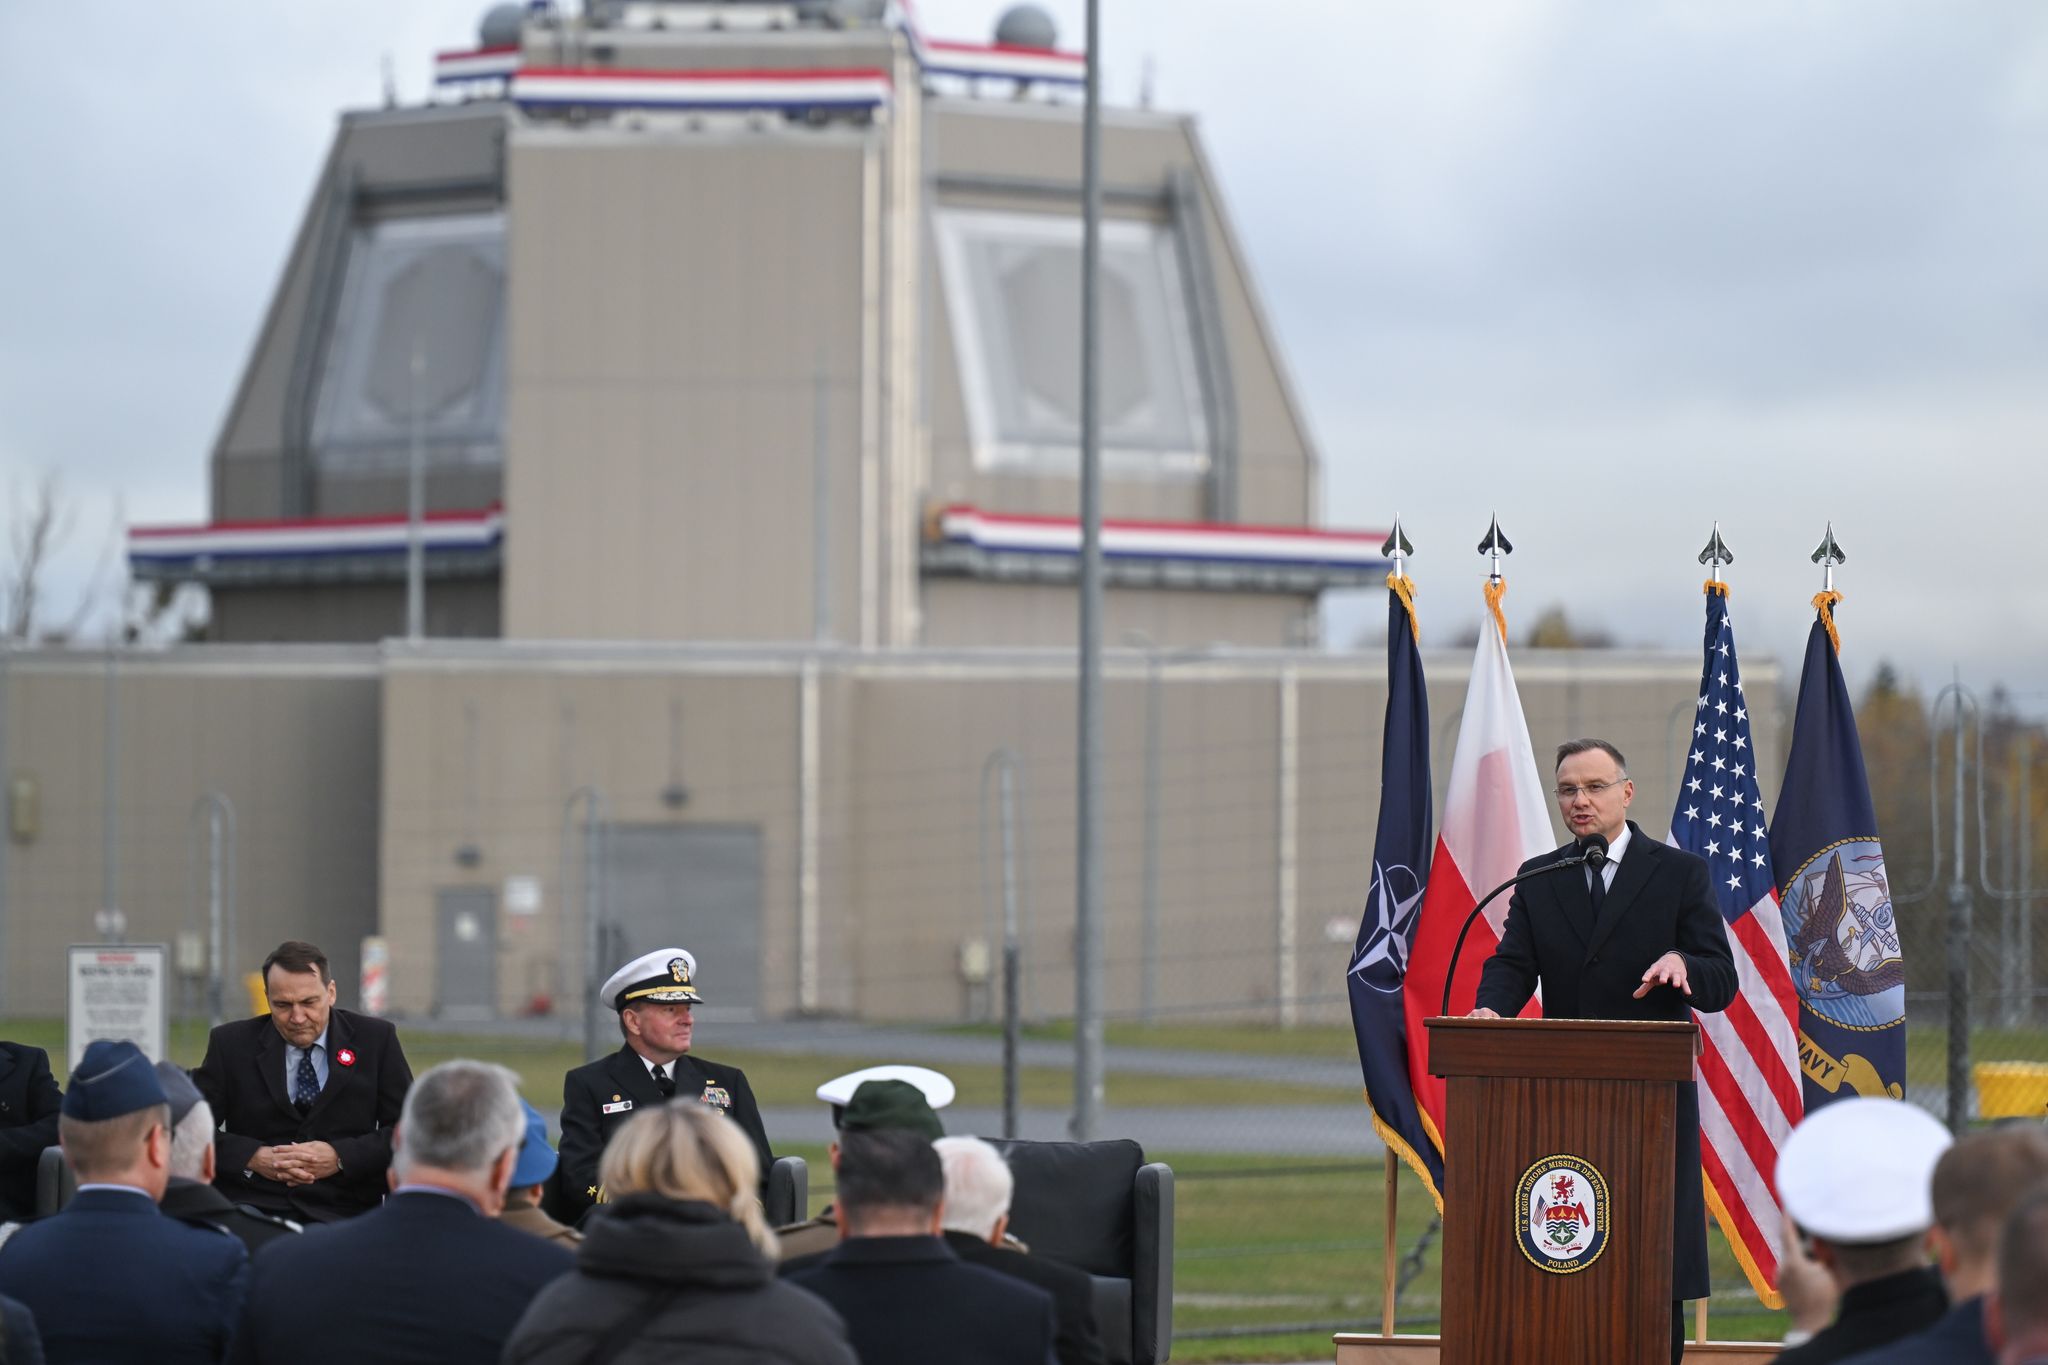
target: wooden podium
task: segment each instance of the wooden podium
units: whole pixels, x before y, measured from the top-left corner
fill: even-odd
[[[1694,1024],[1673,1022],[1439,1018],[1428,1020],[1430,1071],[1447,1079],[1441,1358],[1445,1365],[1491,1365],[1511,1361],[1659,1361],[1669,1359],[1672,1329],[1672,1228],[1678,1083],[1694,1077]]]

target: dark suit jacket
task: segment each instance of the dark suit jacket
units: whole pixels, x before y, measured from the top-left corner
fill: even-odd
[[[1980,1295],[1957,1304],[1931,1326],[1888,1346],[1847,1357],[1845,1365],[1926,1365],[1933,1361],[1945,1365],[1997,1365],[1997,1357],[1988,1343],[1985,1318],[1985,1297]]]
[[[1484,967],[1476,1003],[1509,1018],[1521,1011],[1540,981],[1546,1018],[1690,1021],[1692,1012],[1724,1011],[1734,998],[1738,981],[1724,923],[1711,893],[1707,864],[1694,854],[1649,839],[1630,821],[1631,838],[1595,923],[1585,870],[1574,867],[1525,882],[1514,891],[1500,945]],[[1706,1297],[1709,1291],[1697,1089],[1689,1084],[1679,1086],[1676,1143],[1673,1294],[1682,1299]],[[1661,985],[1640,1001],[1632,998],[1650,964],[1674,948],[1685,958],[1691,996]],[[1523,864],[1521,871],[1543,866],[1577,851],[1570,845]]]
[[[658,1106],[664,1100],[642,1060],[628,1043],[612,1054],[565,1073],[556,1197],[547,1210],[562,1222],[575,1223],[594,1204],[600,1158],[613,1133],[642,1109]],[[685,1054],[674,1065],[677,1099],[697,1099],[711,1092],[714,1104],[742,1126],[755,1147],[763,1182],[773,1159],[759,1109],[743,1071]],[[715,1104],[717,1093],[722,1091],[727,1104]]]
[[[25,1303],[34,1314],[47,1359],[54,1365],[76,1362],[164,1362],[168,1365],[207,1365],[224,1359],[247,1285],[248,1259],[241,1242],[222,1232],[187,1225],[164,1216],[142,1191],[83,1190],[58,1214],[19,1229],[0,1250],[0,1292]]]
[[[62,1095],[53,1078],[45,1050],[12,1042],[0,1042],[0,1219],[28,1219],[35,1214],[36,1172],[42,1149],[57,1144],[57,1127]]]
[[[1937,1270],[1925,1266],[1855,1285],[1844,1291],[1835,1321],[1804,1344],[1784,1350],[1778,1358],[1782,1365],[1826,1365],[1851,1359],[1878,1346],[1889,1344],[1936,1325],[1948,1310],[1948,1297]],[[1915,1362],[1947,1361],[1947,1356],[1914,1355]]]
[[[1061,1365],[1105,1365],[1106,1355],[1095,1318],[1093,1284],[1087,1273],[1050,1258],[996,1246],[973,1235],[949,1230],[943,1235],[947,1245],[966,1263],[989,1269],[1038,1287],[1053,1296],[1056,1313],[1056,1355]]]
[[[226,1232],[240,1240],[252,1257],[264,1246],[279,1238],[299,1235],[301,1228],[294,1222],[262,1211],[251,1205],[237,1205],[229,1201],[215,1186],[174,1176],[158,1206],[164,1214],[181,1222],[202,1225]]]
[[[818,1266],[786,1276],[789,1282],[824,1298],[847,1323],[849,1338],[864,1365],[1055,1365],[1056,1314],[1052,1297],[1040,1289],[959,1259],[939,1237],[850,1237]]]
[[[511,1331],[541,1287],[573,1268],[575,1258],[564,1248],[481,1215],[465,1198],[417,1191],[395,1195],[373,1213],[272,1243],[257,1258],[233,1359],[237,1362],[287,1362],[291,1365],[495,1365]]]
[[[223,1024],[211,1031],[204,1060],[191,1076],[222,1129],[216,1138],[217,1185],[232,1202],[245,1202],[302,1222],[331,1221],[364,1212],[382,1200],[391,1150],[391,1130],[397,1121],[413,1077],[392,1024],[336,1007],[331,1011],[328,1029],[328,1080],[308,1113],[302,1116],[290,1102],[285,1080],[287,1045],[268,1015]],[[260,1147],[313,1140],[332,1144],[343,1168],[337,1174],[297,1189],[247,1173],[247,1164]],[[339,1060],[343,1049],[354,1054],[350,1065]]]
[[[0,1358],[7,1365],[44,1365],[45,1358],[41,1348],[41,1339],[31,1311],[18,1301],[0,1297],[0,1344],[4,1344],[4,1351],[0,1351]]]

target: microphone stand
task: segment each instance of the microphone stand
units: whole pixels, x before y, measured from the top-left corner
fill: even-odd
[[[1562,869],[1592,865],[1597,869],[1606,862],[1606,849],[1604,842],[1577,855],[1520,873],[1495,888],[1477,903],[1464,922],[1455,941],[1448,967],[1440,1014],[1448,1017],[1456,966],[1469,930],[1486,906],[1504,892],[1524,881]]]

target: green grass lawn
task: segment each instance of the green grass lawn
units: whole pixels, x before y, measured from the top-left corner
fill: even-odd
[[[416,1072],[453,1057],[471,1057],[505,1064],[519,1075],[522,1092],[537,1104],[559,1104],[564,1072],[584,1062],[581,1044],[485,1035],[404,1034],[405,1051]],[[1359,1103],[1354,1096],[1322,1087],[1246,1079],[1220,1088],[1196,1078],[1119,1071],[1106,1078],[1108,1103],[1124,1107],[1202,1105],[1212,1107]],[[704,1049],[708,1058],[744,1069],[761,1105],[814,1104],[816,1086],[854,1065],[846,1057],[723,1049],[714,1046]],[[1073,1100],[1072,1072],[1057,1067],[1026,1067],[1019,1076],[1021,1102],[1027,1106],[1065,1107]],[[62,1021],[47,1019],[0,1020],[0,1036],[49,1050],[60,1084],[65,1078],[65,1033]],[[961,1105],[994,1106],[1002,1103],[1002,1071],[995,1065],[948,1066]],[[189,1067],[202,1060],[207,1030],[203,1022],[179,1020],[172,1023],[171,1058]]]

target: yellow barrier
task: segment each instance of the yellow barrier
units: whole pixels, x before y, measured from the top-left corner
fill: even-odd
[[[252,1016],[269,1014],[269,1005],[263,974],[256,972],[250,972],[243,978],[250,1002],[250,1011]]]
[[[1977,1063],[1972,1068],[1978,1099],[1978,1115],[1983,1118],[2029,1117],[2041,1118],[2048,1114],[2048,1064],[2006,1061]]]

